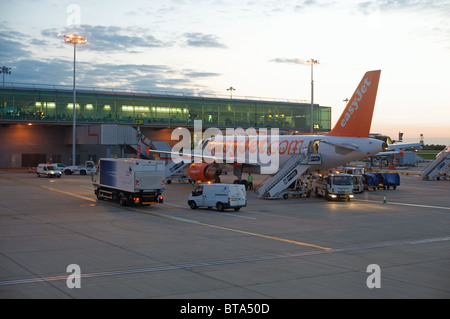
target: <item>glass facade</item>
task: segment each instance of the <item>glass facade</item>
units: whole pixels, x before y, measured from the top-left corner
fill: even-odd
[[[258,99],[243,99],[239,98],[225,99],[208,97],[144,94],[124,92],[107,92],[79,89],[77,93],[76,106],[77,124],[102,123],[134,124],[137,119],[145,126],[192,126],[194,120],[202,120],[203,127],[235,127],[276,128],[309,131],[310,127],[310,104],[298,102],[266,101]],[[72,90],[29,87],[18,88],[2,87],[0,91],[0,122],[21,121],[68,124],[72,123],[73,109],[73,99]],[[314,104],[314,126],[316,131],[329,131],[331,127],[331,108]]]

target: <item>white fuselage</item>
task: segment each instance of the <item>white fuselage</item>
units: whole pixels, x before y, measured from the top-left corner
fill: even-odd
[[[267,166],[267,161],[277,162],[280,169],[286,161],[294,155],[299,154],[311,155],[312,154],[319,154],[321,158],[320,164],[311,164],[311,169],[316,170],[322,170],[336,167],[377,153],[383,151],[385,145],[383,141],[368,138],[344,137],[321,135],[283,135],[279,136],[273,136],[264,141],[253,136],[246,136],[228,140],[224,138],[219,140],[212,138],[204,145],[203,154],[206,159],[215,157],[209,162],[222,163],[239,163],[244,165],[259,166]],[[266,174],[273,174],[275,171],[267,171]]]

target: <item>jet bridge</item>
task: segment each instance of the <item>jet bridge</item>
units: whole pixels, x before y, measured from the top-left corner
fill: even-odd
[[[432,162],[422,171],[421,176],[422,180],[438,180],[445,179],[449,178],[450,168],[450,146],[447,146],[442,152],[437,155],[436,159]]]

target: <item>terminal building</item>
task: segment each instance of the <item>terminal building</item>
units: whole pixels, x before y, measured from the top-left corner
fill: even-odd
[[[310,131],[311,105],[309,101],[294,101],[275,99],[247,98],[238,97],[222,98],[211,96],[197,96],[185,94],[170,94],[139,91],[121,91],[92,88],[88,89],[82,88],[76,90],[76,163],[82,163],[87,160],[95,161],[102,157],[130,157],[137,154],[129,145],[136,144],[136,128],[150,140],[167,142],[171,146],[179,141],[171,141],[172,130],[184,126],[193,132],[195,120],[202,120],[202,128],[217,127],[225,132],[225,128],[278,128],[282,134],[304,133]],[[0,168],[31,167],[43,162],[59,162],[67,164],[72,163],[73,92],[71,88],[60,86],[30,85],[7,83],[0,90]],[[314,104],[314,132],[328,132],[331,128],[331,107]],[[111,130],[105,130],[106,127],[126,128],[127,136],[111,138]]]

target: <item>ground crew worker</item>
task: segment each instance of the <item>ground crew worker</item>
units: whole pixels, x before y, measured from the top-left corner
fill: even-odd
[[[251,174],[252,173],[249,173],[248,178],[248,186],[250,190],[253,189],[253,178]]]

